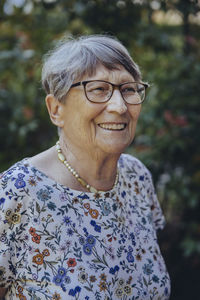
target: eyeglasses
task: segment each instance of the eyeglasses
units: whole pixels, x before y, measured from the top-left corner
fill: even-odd
[[[71,85],[71,88],[76,86],[83,85],[86,98],[90,101],[96,103],[104,103],[110,100],[113,94],[115,88],[119,89],[119,90],[124,101],[129,104],[140,104],[144,101],[145,97],[145,92],[147,88],[149,85],[145,83],[139,82],[127,82],[117,85],[110,82],[105,81],[101,80],[93,80],[89,81],[85,81],[79,82]]]

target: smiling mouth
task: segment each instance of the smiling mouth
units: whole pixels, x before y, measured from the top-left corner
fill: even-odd
[[[106,130],[109,130],[120,131],[125,129],[127,125],[126,123],[111,124],[107,124],[101,123],[103,124],[98,124],[98,126]]]

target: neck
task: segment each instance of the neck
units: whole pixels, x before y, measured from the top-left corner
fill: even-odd
[[[99,153],[96,151],[91,152],[93,153],[80,151],[80,148],[78,151],[65,142],[65,141],[61,136],[60,141],[60,146],[63,154],[67,161],[73,169],[77,172],[80,177],[86,181],[89,185],[93,187],[97,190],[102,190],[104,191],[112,189],[116,179],[117,169],[117,164],[120,154],[109,154]],[[65,172],[73,178],[72,172],[71,172],[66,168]],[[75,183],[77,184],[77,188],[82,188],[77,180],[73,177]]]

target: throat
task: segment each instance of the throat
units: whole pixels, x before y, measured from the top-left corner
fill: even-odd
[[[74,177],[81,186],[90,192],[94,193],[107,191],[108,190],[114,189],[117,185],[119,176],[118,174],[118,170],[117,170],[114,182],[111,187],[109,185],[109,188],[104,190],[103,191],[95,187],[90,184],[84,179],[78,173],[69,163],[63,153],[60,144],[59,140],[56,144],[57,155],[59,160],[63,163],[68,170]],[[95,184],[96,187],[99,183],[98,181],[97,185]]]

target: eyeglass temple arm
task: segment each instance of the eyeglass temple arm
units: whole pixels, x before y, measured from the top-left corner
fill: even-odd
[[[146,89],[150,87],[150,84],[144,82],[140,82],[145,86],[145,90]]]
[[[83,82],[78,82],[73,84],[72,84],[70,88],[75,87],[83,84],[81,83]]]

